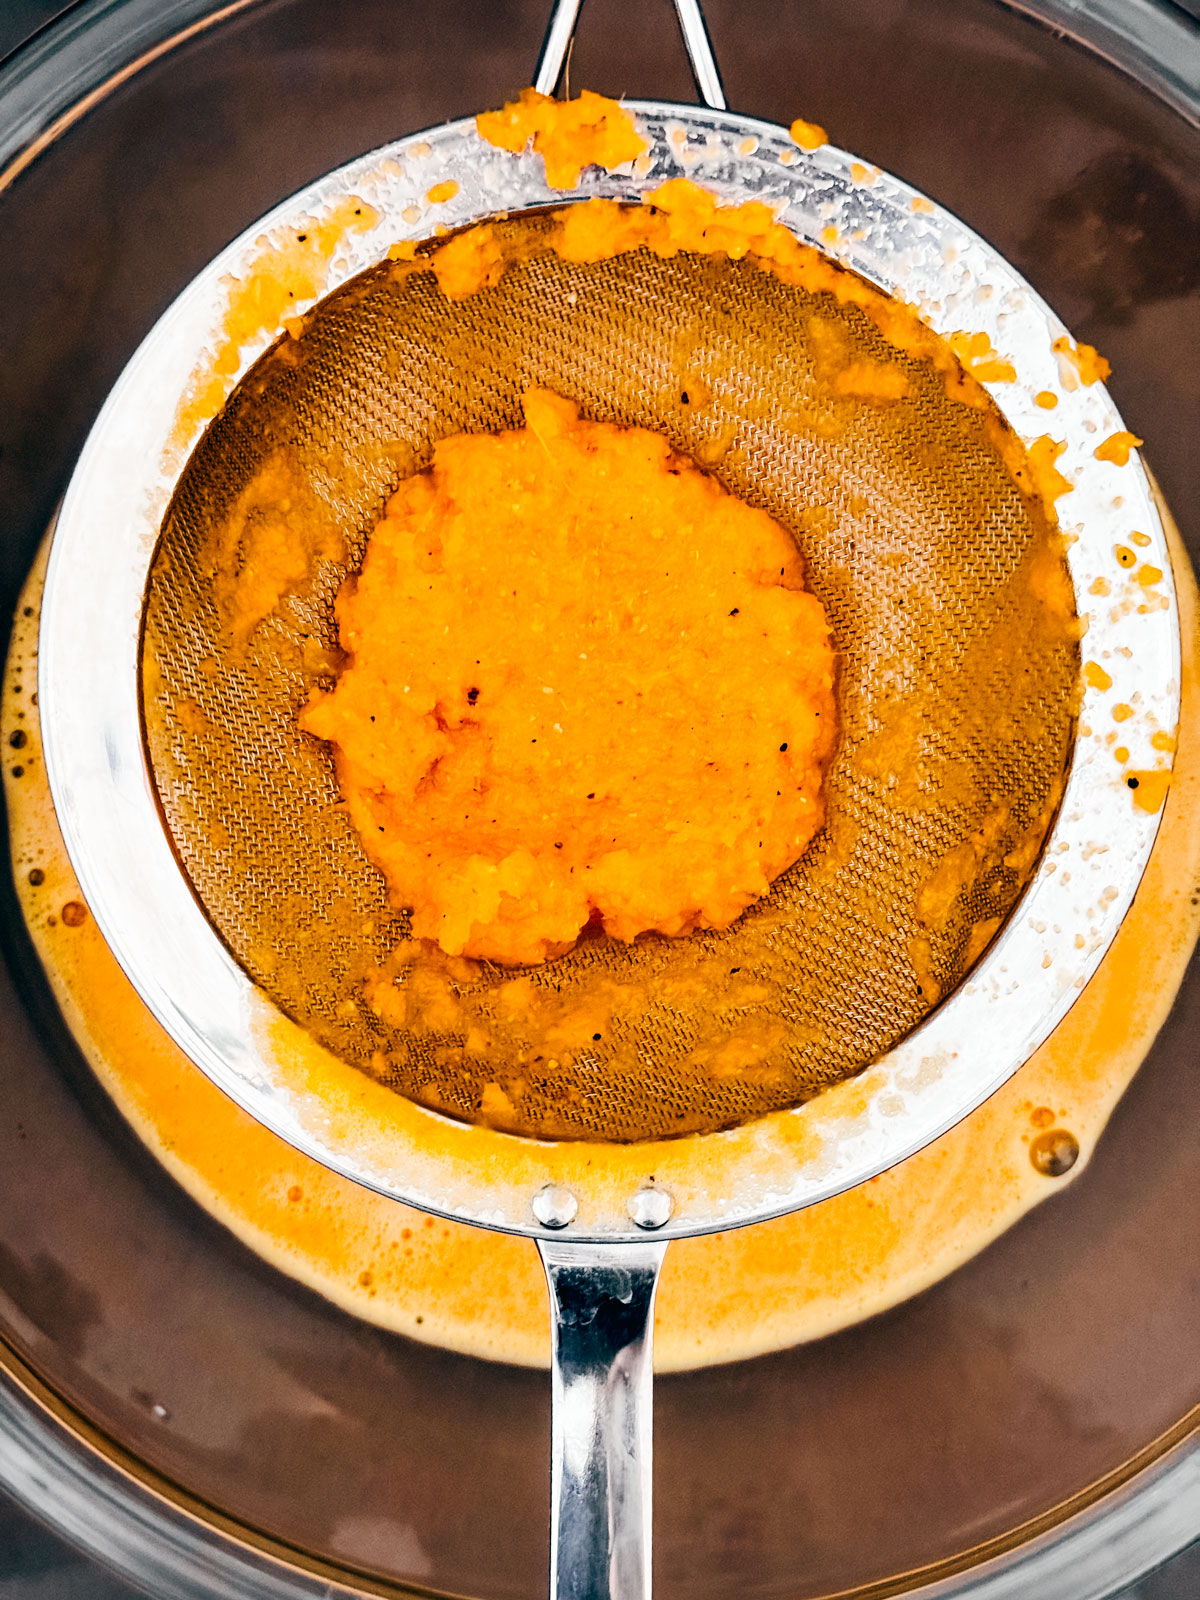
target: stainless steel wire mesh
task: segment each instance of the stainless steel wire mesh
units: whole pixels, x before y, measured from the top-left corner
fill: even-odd
[[[384,263],[333,294],[250,372],[200,442],[178,484],[151,573],[145,617],[143,684],[147,744],[163,811],[179,857],[208,916],[237,959],[280,1007],[336,1052],[402,1093],[455,1115],[541,1136],[628,1140],[732,1126],[803,1099],[875,1061],[956,985],[1014,902],[1051,821],[1072,735],[1080,656],[1071,631],[1047,596],[1047,574],[1066,565],[1040,503],[1020,490],[1003,460],[999,414],[951,399],[941,373],[894,350],[862,312],[786,284],[747,260],[640,252],[599,264],[568,264],[546,247],[544,221],[527,215],[501,224],[512,263],[496,286],[452,302],[428,272]],[[327,681],[336,644],[332,602],[400,477],[423,466],[437,437],[520,425],[520,394],[531,383],[571,396],[591,418],[652,428],[711,468],[730,491],[766,509],[794,533],[839,649],[840,746],[827,782],[828,824],[805,856],[729,931],[625,944],[592,938],[528,976],[550,1006],[585,997],[601,973],[617,980],[630,1000],[603,1043],[565,1052],[516,1032],[508,1060],[472,1056],[458,1034],[389,1028],[362,1000],[362,983],[405,935],[406,923],[343,813],[328,749],[299,731],[296,715],[315,682]],[[244,642],[234,637],[219,598],[222,576],[247,558],[247,487],[273,462],[332,534],[306,581]],[[852,359],[899,361],[911,381],[908,396],[883,406],[838,395],[822,373],[831,330]],[[492,968],[464,982],[483,1011],[512,970]],[[739,1067],[737,1042],[750,1014],[772,1048]],[[480,1107],[488,1084],[500,1085],[504,1114]]]

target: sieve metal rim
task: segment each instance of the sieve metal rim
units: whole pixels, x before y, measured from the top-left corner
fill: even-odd
[[[99,926],[146,1004],[196,1063],[253,1116],[301,1150],[353,1180],[438,1214],[537,1237],[554,1230],[530,1210],[547,1185],[576,1205],[569,1236],[580,1241],[645,1238],[633,1220],[648,1186],[670,1194],[670,1218],[655,1230],[662,1239],[739,1225],[812,1203],[859,1183],[929,1142],[996,1090],[1050,1033],[1107,949],[1132,898],[1157,830],[1157,817],[1134,809],[1105,741],[1117,700],[1137,707],[1121,734],[1138,766],[1166,765],[1148,743],[1154,728],[1175,728],[1179,686],[1178,622],[1163,531],[1140,463],[1117,467],[1092,457],[1094,444],[1123,425],[1102,386],[1069,387],[1050,346],[1065,328],[997,253],[953,217],[896,180],[831,147],[802,155],[783,130],[747,117],[638,101],[630,105],[653,146],[644,172],[588,174],[569,194],[547,189],[539,157],[494,151],[467,120],[413,135],[345,165],[276,208],[217,257],[165,313],[126,367],[89,436],[64,502],[47,575],[38,673],[48,773],[68,851]],[[338,1126],[324,1097],[283,1088],[284,1062],[265,1047],[268,1004],[229,955],[194,899],[163,830],[141,737],[137,685],[142,592],[166,502],[203,421],[181,442],[170,439],[176,408],[222,321],[229,278],[244,274],[266,235],[296,230],[352,192],[381,211],[374,227],[342,238],[321,294],[381,258],[390,242],[482,216],[602,195],[631,200],[670,176],[689,176],[729,198],[788,202],[782,219],[802,238],[915,304],[938,332],[981,331],[1017,366],[1018,382],[988,387],[1017,433],[1028,440],[1047,430],[1035,394],[1055,393],[1054,419],[1069,445],[1058,465],[1076,485],[1064,506],[1072,577],[1089,627],[1084,654],[1121,666],[1107,690],[1089,682],[1063,805],[1042,864],[1006,927],[966,984],[879,1064],[803,1106],[724,1133],[623,1147],[540,1143],[454,1123],[392,1095],[394,1115],[370,1147]],[[1112,546],[1133,528],[1150,538],[1143,555],[1161,570],[1165,608],[1139,612],[1088,595],[1097,579],[1120,584]],[[271,327],[239,350],[238,379],[279,333]],[[449,178],[460,186],[452,200],[431,208],[427,191]]]

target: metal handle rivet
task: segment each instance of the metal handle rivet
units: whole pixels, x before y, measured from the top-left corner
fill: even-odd
[[[547,1183],[534,1195],[531,1207],[536,1220],[545,1227],[559,1229],[566,1227],[574,1220],[578,1210],[578,1200],[570,1190],[553,1183]]]
[[[664,1190],[647,1186],[637,1191],[630,1199],[628,1213],[635,1225],[646,1230],[658,1229],[665,1225],[670,1218],[673,1208],[672,1196]]]

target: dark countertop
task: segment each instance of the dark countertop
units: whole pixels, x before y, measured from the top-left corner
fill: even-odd
[[[49,1532],[6,1497],[0,1496],[0,1600],[133,1600],[134,1590]],[[1120,1600],[1194,1600],[1200,1593],[1200,1542],[1124,1593]],[[0,59],[39,26],[67,8],[66,0],[0,0]],[[1200,16],[1200,0],[1181,0],[1184,9]]]

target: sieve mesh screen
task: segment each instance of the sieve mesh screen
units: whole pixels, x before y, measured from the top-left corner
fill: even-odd
[[[497,285],[451,302],[428,271],[382,264],[329,297],[243,380],[186,465],[164,525],[146,596],[142,690],[149,757],[171,838],[203,907],[236,958],[279,1006],[338,1054],[409,1096],[458,1116],[540,1136],[626,1140],[727,1127],[799,1101],[877,1060],[957,984],[1015,901],[1052,819],[1072,735],[1079,658],[1072,627],[1050,597],[1068,582],[1058,540],[1039,505],[1020,492],[1002,458],[999,414],[951,400],[939,372],[894,350],[860,310],[783,283],[748,260],[643,251],[597,264],[569,264],[545,248],[543,220],[529,216],[499,224],[512,262]],[[363,981],[385,963],[407,929],[342,809],[328,749],[299,731],[296,712],[336,659],[333,600],[399,479],[428,462],[432,441],[449,434],[520,426],[522,391],[533,383],[573,398],[588,417],[656,429],[794,532],[838,647],[841,742],[827,781],[827,825],[804,857],[728,931],[625,944],[586,936],[568,955],[527,973],[529,1005],[506,1039],[497,1000],[511,969],[444,970],[437,979],[493,1030],[483,1051],[454,1026],[389,1026],[363,1001]],[[231,631],[221,585],[249,578],[279,529],[253,489],[267,475],[313,535],[305,548],[272,554],[286,593],[247,640]],[[878,406],[839,396],[822,374],[832,330],[850,359],[899,362],[911,380],[907,397]],[[599,1043],[577,1025],[602,989],[612,1014]]]

